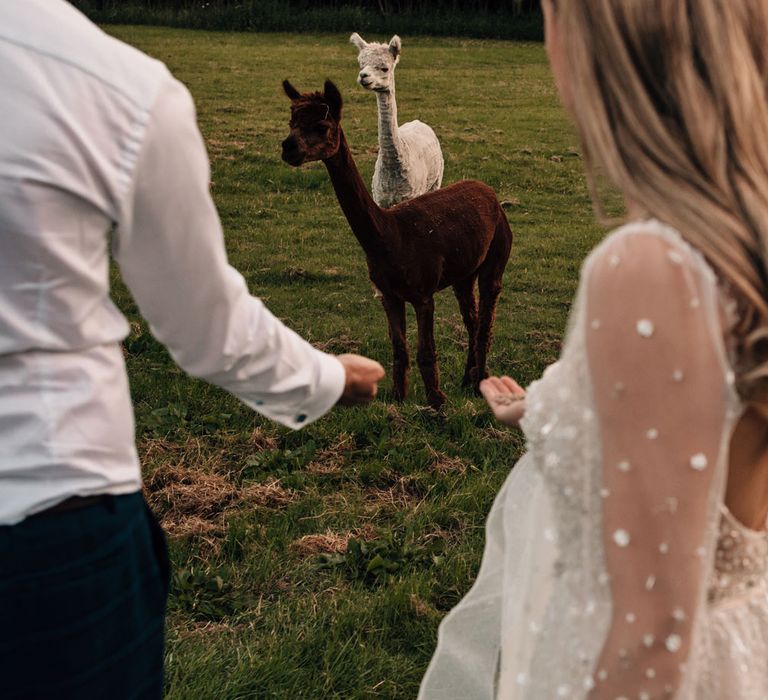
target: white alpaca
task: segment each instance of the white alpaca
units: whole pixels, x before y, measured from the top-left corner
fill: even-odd
[[[439,188],[442,182],[444,163],[439,141],[431,127],[417,119],[398,127],[395,91],[394,70],[401,54],[401,39],[395,34],[388,44],[365,42],[356,32],[349,39],[359,50],[358,60],[360,67],[358,81],[361,86],[377,93],[379,150],[372,182],[372,197],[379,206],[388,207]]]

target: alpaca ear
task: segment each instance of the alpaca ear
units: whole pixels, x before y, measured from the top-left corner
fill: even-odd
[[[367,41],[366,43],[359,34],[355,32],[351,35],[349,39],[351,43],[357,47],[358,51],[362,51],[367,45]]]
[[[394,35],[390,41],[388,46],[389,50],[393,57],[393,58],[397,59],[401,52],[401,40],[398,35]]]
[[[301,93],[286,79],[282,84],[284,90],[287,96],[292,100],[296,100],[301,97]]]
[[[333,82],[327,79],[324,85],[324,98],[330,109],[333,117],[335,121],[340,122],[343,102],[341,94]]]

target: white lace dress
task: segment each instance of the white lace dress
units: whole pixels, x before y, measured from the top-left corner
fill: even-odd
[[[715,276],[703,258],[674,231],[654,220],[627,225],[611,234],[586,260],[561,359],[529,387],[523,427],[529,448],[507,479],[489,515],[483,563],[474,587],[441,624],[437,648],[419,693],[422,700],[556,700],[560,698],[599,700],[764,700],[768,699],[768,533],[747,529],[732,517],[723,503],[730,436],[741,411],[727,352],[727,309]]]

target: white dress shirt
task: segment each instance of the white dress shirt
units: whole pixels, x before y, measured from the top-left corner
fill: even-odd
[[[155,336],[188,373],[221,386],[264,415],[296,429],[324,414],[340,397],[346,377],[337,359],[316,350],[272,316],[259,299],[251,296],[241,275],[228,265],[221,226],[209,192],[209,164],[190,95],[161,63],[106,35],[64,0],[0,0],[0,365],[0,524],[13,524],[72,495],[135,493],[142,485],[134,439],[133,412],[120,344],[130,327],[110,299],[108,278],[110,242],[122,275]]]

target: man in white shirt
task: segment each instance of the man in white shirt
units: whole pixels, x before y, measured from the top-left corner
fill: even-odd
[[[0,695],[4,698],[150,698],[162,695],[162,646],[167,564],[163,537],[140,497],[141,477],[134,441],[133,413],[120,343],[128,333],[128,323],[110,300],[108,282],[110,231],[113,255],[155,337],[166,345],[175,361],[191,374],[221,386],[264,415],[296,429],[323,415],[335,404],[371,401],[384,371],[378,363],[352,354],[336,358],[317,351],[274,318],[227,263],[221,226],[209,192],[209,165],[190,94],[160,63],[104,34],[64,0],[0,0],[0,359],[0,630]]]

